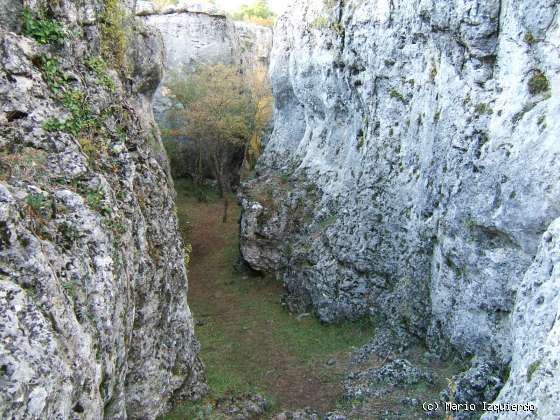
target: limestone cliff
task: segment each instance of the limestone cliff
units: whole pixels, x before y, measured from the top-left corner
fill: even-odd
[[[254,269],[279,273],[287,291],[286,303],[294,310],[314,309],[322,320],[330,322],[372,314],[399,335],[416,337],[439,351],[456,350],[465,356],[476,355],[512,365],[511,377],[499,399],[538,402],[539,412],[558,416],[558,343],[554,321],[558,318],[557,291],[560,287],[555,250],[557,227],[553,222],[560,216],[559,118],[559,26],[557,1],[383,0],[298,1],[277,21],[270,69],[275,99],[274,131],[258,166],[259,178],[244,185],[241,253]]]
[[[0,418],[89,419],[112,418],[155,418],[174,400],[194,398],[204,390],[201,365],[197,357],[198,343],[193,334],[193,322],[187,303],[187,279],[183,259],[184,253],[174,210],[173,189],[166,171],[166,161],[151,110],[152,97],[161,79],[163,54],[160,35],[134,21],[132,4],[113,0],[76,2],[64,0],[58,2],[2,0],[0,20]]]
[[[183,133],[185,129],[183,121],[179,114],[172,112],[181,109],[182,105],[175,101],[171,92],[164,86],[175,77],[181,74],[185,75],[201,64],[216,64],[220,63],[237,66],[242,72],[257,71],[267,72],[270,52],[272,44],[272,29],[249,23],[231,21],[224,13],[210,6],[193,3],[183,3],[157,10],[151,2],[140,2],[137,13],[147,25],[157,28],[162,34],[165,47],[165,77],[161,86],[156,92],[154,99],[155,118],[159,125],[168,134],[164,138],[167,142],[175,177],[191,176],[199,171],[197,164],[198,153],[194,145]],[[242,151],[231,154],[231,162],[234,183],[237,184],[239,168],[243,156]],[[207,177],[212,177],[212,173],[207,162],[202,170]]]
[[[166,77],[171,77],[174,73],[188,71],[201,64],[213,64],[220,63],[237,65],[244,69],[252,69],[261,68],[267,72],[270,51],[272,46],[272,30],[268,28],[248,23],[231,21],[226,17],[225,13],[216,9],[202,5],[190,4],[179,6],[169,6],[163,10],[157,11],[151,2],[142,2],[137,13],[147,25],[157,28],[162,33],[165,49],[165,61]],[[174,106],[172,99],[166,96],[165,81],[156,93],[154,103],[157,121],[164,127],[169,127],[165,113]]]

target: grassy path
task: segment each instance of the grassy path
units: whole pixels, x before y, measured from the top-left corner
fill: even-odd
[[[322,411],[333,409],[340,395],[339,381],[345,365],[348,351],[353,347],[364,344],[371,335],[371,326],[361,323],[328,326],[322,325],[312,317],[299,318],[288,313],[280,304],[281,284],[271,279],[236,273],[232,268],[238,257],[238,223],[240,210],[232,197],[228,223],[222,223],[223,203],[214,196],[201,203],[189,193],[192,189],[183,181],[176,183],[178,213],[185,242],[193,244],[189,272],[189,304],[196,320],[203,325],[197,326],[196,333],[202,345],[201,356],[206,366],[210,391],[207,403],[225,395],[254,391],[260,392],[273,401],[272,411],[310,407]],[[193,407],[186,405],[177,408],[167,419],[193,419]]]

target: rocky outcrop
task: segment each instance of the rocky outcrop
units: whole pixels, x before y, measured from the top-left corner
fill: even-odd
[[[235,22],[228,19],[225,13],[207,5],[184,3],[177,6],[169,6],[160,11],[156,10],[151,2],[141,2],[137,13],[147,25],[157,28],[162,34],[165,47],[165,61],[166,75],[162,84],[155,94],[154,107],[156,120],[161,128],[171,133],[165,138],[178,143],[179,152],[170,157],[179,161],[174,167],[176,177],[191,175],[196,172],[196,152],[192,143],[181,133],[185,132],[183,121],[170,111],[181,108],[165,85],[178,74],[186,74],[202,64],[216,64],[220,63],[238,66],[243,71],[260,71],[267,72],[270,52],[272,45],[272,30],[266,27],[244,22]],[[239,167],[239,158],[233,157]],[[210,177],[210,169],[205,171]]]
[[[528,381],[524,371],[530,363],[539,361],[533,375],[559,375],[551,354],[558,354],[558,343],[544,325],[552,325],[558,310],[552,291],[560,286],[552,271],[550,242],[539,243],[554,234],[552,222],[560,215],[558,116],[560,112],[558,65],[558,4],[548,1],[495,1],[481,2],[349,0],[345,1],[297,1],[277,22],[270,69],[275,99],[274,131],[258,167],[259,178],[246,184],[240,198],[244,207],[241,252],[256,270],[274,270],[285,282],[287,305],[296,310],[314,309],[322,320],[330,322],[372,314],[403,336],[416,337],[438,351],[457,350],[464,356],[475,355],[506,365],[513,359],[512,373],[500,399],[540,401],[539,413],[556,413],[559,400],[546,397],[555,387]],[[541,335],[535,343],[531,338],[537,324]]]
[[[495,403],[504,405],[513,401],[530,402],[534,404],[539,418],[556,418],[560,416],[560,385],[558,378],[560,331],[560,249],[560,219],[556,219],[542,237],[537,255],[518,286],[517,297],[511,316],[512,332],[512,358],[509,379]],[[484,418],[498,418],[494,412]],[[514,412],[504,418],[517,418]]]
[[[157,33],[133,21],[130,4],[115,1],[59,2],[25,2],[29,10],[24,18],[20,1],[1,2],[16,14],[0,17],[0,380],[0,416],[4,418],[157,418],[172,401],[198,397],[205,388],[192,319],[187,303],[187,281],[182,243],[177,228],[172,188],[166,169],[166,161],[151,110],[151,101],[162,75],[163,46]]]

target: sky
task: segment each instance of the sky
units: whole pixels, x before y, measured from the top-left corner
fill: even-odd
[[[216,4],[217,3],[219,7],[227,11],[235,10],[239,8],[243,4],[252,4],[254,0],[217,0]],[[288,0],[266,0],[270,8],[277,14],[281,13],[288,2]]]

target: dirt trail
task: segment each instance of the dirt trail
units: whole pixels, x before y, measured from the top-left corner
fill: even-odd
[[[235,254],[226,249],[236,245],[237,224],[231,221],[237,220],[236,208],[232,212],[229,223],[224,225],[221,221],[222,213],[222,203],[202,204],[197,209],[191,209],[191,242],[193,247],[192,262],[190,269],[190,305],[195,317],[207,323],[199,328],[199,335],[205,336],[209,329],[217,327],[216,331],[224,334],[224,342],[233,354],[219,354],[225,349],[215,348],[205,348],[202,353],[215,352],[214,356],[223,357],[225,362],[236,361],[239,377],[250,382],[253,378],[259,382],[255,384],[276,398],[276,403],[284,408],[295,408],[310,406],[319,409],[328,409],[330,404],[335,400],[339,391],[335,385],[323,382],[307,365],[297,359],[286,342],[281,342],[274,333],[275,326],[273,317],[262,317],[263,308],[247,305],[247,298],[254,298],[258,305],[278,305],[281,288],[270,280],[252,280],[251,290],[242,291],[234,280],[249,280],[248,278],[234,279],[240,275],[231,271],[235,260]],[[228,283],[228,276],[233,278]],[[234,361],[239,356],[243,357]]]
[[[206,367],[210,392],[206,399],[196,404],[188,403],[179,406],[171,413],[165,416],[166,420],[231,418],[211,410],[232,397],[261,393],[273,405],[264,418],[268,418],[281,411],[297,410],[307,407],[325,413],[336,409],[355,419],[396,418],[424,418],[425,414],[416,401],[435,401],[452,376],[461,370],[460,366],[441,362],[422,347],[412,347],[402,354],[381,357],[375,353],[358,366],[349,360],[351,352],[366,343],[375,331],[369,321],[324,326],[313,316],[295,316],[287,312],[280,303],[282,285],[273,279],[235,271],[234,267],[239,257],[239,224],[240,210],[234,198],[230,197],[230,211],[228,223],[222,223],[223,202],[211,194],[207,202],[200,202],[192,195],[193,187],[179,180],[176,184],[177,193],[177,207],[181,230],[186,244],[192,244],[189,272],[189,304],[197,324],[196,333],[202,347],[200,355]],[[363,400],[341,401],[341,380],[350,371],[365,370],[369,368],[386,369],[387,382],[364,383],[379,395]],[[406,358],[421,369],[410,372],[399,358]],[[432,378],[424,381],[422,372],[429,372]],[[360,378],[352,386],[361,388]],[[395,378],[400,378],[397,385],[391,385]]]
[[[282,286],[276,280],[235,272],[233,267],[238,257],[238,233],[239,207],[231,200],[228,223],[222,223],[223,202],[214,197],[203,203],[187,195],[189,190],[178,182],[178,213],[185,242],[193,244],[189,272],[189,304],[197,323],[196,333],[202,345],[201,356],[206,366],[211,394],[218,398],[223,395],[258,390],[275,403],[273,411],[310,407],[323,412],[333,409],[340,396],[340,376],[343,372],[347,350],[364,343],[371,332],[366,326],[355,324],[336,326],[324,326],[310,316],[300,320],[283,309],[280,303]]]

